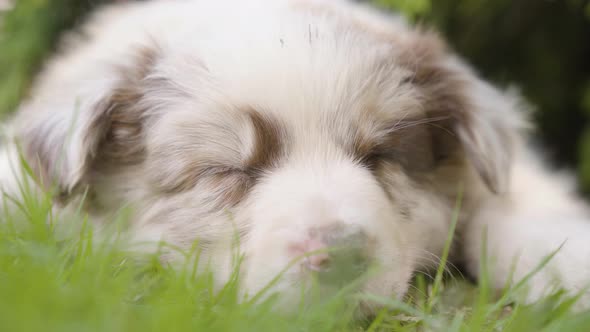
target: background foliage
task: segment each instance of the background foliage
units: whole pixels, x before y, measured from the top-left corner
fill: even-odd
[[[402,11],[411,20],[435,27],[445,35],[457,52],[473,64],[483,76],[501,86],[516,84],[535,109],[534,118],[537,123],[542,144],[549,151],[553,161],[560,166],[578,167],[583,190],[590,193],[590,113],[590,1],[584,0],[372,0],[373,3],[386,9]],[[55,49],[60,32],[81,22],[90,9],[98,5],[118,0],[19,0],[12,11],[6,14],[0,23],[0,114],[7,114],[13,110],[22,96],[26,94],[32,76],[39,68],[44,58]]]

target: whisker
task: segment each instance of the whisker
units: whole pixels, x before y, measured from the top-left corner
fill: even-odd
[[[441,258],[435,254],[426,250],[422,248],[412,247],[405,247],[408,249],[417,251],[419,252],[411,252],[409,257],[413,258],[418,259],[424,260],[431,263],[436,266],[440,265]],[[444,272],[448,274],[453,274],[453,272],[457,273],[461,278],[465,278],[460,269],[456,265],[451,262],[447,260],[447,264],[444,268]]]
[[[427,293],[422,290],[412,284],[410,284],[408,285],[409,289],[412,289],[417,292],[417,294],[421,296],[424,299],[428,298]],[[411,292],[407,292],[406,295],[406,297],[410,300],[415,303],[417,302],[415,298],[409,293]]]
[[[415,272],[418,273],[419,273],[427,277],[430,281],[434,281],[435,277],[429,272],[425,270],[420,269],[416,269]]]
[[[391,133],[396,131],[405,129],[424,124],[429,124],[449,119],[451,117],[447,116],[436,116],[438,117],[433,117],[416,120],[410,121],[405,121],[402,119],[397,122],[394,126],[389,129],[390,134]]]

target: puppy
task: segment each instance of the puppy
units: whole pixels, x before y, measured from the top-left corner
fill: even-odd
[[[388,16],[364,6],[343,1],[300,0],[234,1],[179,0],[115,5],[101,10],[80,34],[66,38],[64,53],[51,60],[10,124],[11,136],[18,142],[42,189],[57,188],[56,205],[67,206],[85,194],[85,210],[97,224],[108,223],[122,207],[132,207],[129,232],[135,241],[167,242],[187,250],[197,242],[203,252],[201,260],[213,269],[220,285],[230,277],[236,237],[243,260],[240,265],[242,290],[252,296],[283,272],[272,287],[287,305],[298,300],[312,278],[319,277],[321,289],[339,286],[330,275],[348,281],[375,267],[359,290],[382,296],[404,296],[414,272],[435,267],[452,224],[454,211],[458,213],[456,242],[450,255],[454,262],[462,262],[473,277],[478,275],[482,252],[487,252],[493,285],[500,289],[512,274],[517,281],[558,248],[556,256],[531,280],[528,301],[540,298],[555,284],[575,294],[590,282],[590,225],[587,207],[574,196],[574,181],[546,170],[526,145],[527,119],[518,100],[483,81],[434,34],[407,26],[399,16]],[[15,146],[7,146],[2,155],[2,181],[5,192],[16,194],[15,177],[8,171],[18,158]],[[174,252],[162,253],[163,260],[176,260]]]

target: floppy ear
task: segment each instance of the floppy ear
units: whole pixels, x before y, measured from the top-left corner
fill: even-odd
[[[400,59],[413,73],[413,81],[420,89],[424,100],[425,110],[429,117],[442,117],[448,119],[442,124],[443,130],[436,130],[434,137],[435,149],[439,149],[437,153],[445,155],[458,144],[450,144],[449,133],[456,137],[452,141],[457,142],[464,155],[490,190],[494,193],[501,193],[508,189],[511,164],[514,151],[519,141],[520,132],[527,124],[517,98],[502,92],[479,78],[464,62],[448,53],[439,38],[431,34],[421,34],[404,46]]]
[[[148,73],[155,60],[156,54],[155,50],[146,48],[140,50],[129,64],[122,66],[108,66],[101,68],[92,68],[93,64],[85,64],[85,67],[69,68],[69,72],[64,72],[63,63],[56,62],[42,77],[31,101],[22,106],[14,123],[17,141],[20,145],[25,159],[44,188],[58,191],[56,198],[64,200],[89,185],[89,178],[97,163],[106,158],[116,158],[120,162],[132,162],[140,160],[143,152],[141,117],[143,112],[141,101]],[[67,58],[61,61],[71,60]]]

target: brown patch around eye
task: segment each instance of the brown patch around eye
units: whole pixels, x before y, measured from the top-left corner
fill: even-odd
[[[249,109],[246,111],[254,129],[254,141],[251,154],[245,164],[247,170],[255,174],[261,171],[277,166],[283,153],[284,141],[284,131],[277,120],[265,115],[254,109]]]
[[[435,144],[431,126],[445,119],[439,118],[426,118],[418,120],[398,121],[393,125],[383,130],[379,133],[375,133],[372,137],[365,135],[356,134],[353,144],[353,153],[356,159],[368,168],[372,170],[376,169],[381,161],[394,162],[404,167],[409,173],[418,172],[424,172],[432,169],[436,163],[436,155],[434,149]]]
[[[277,120],[252,108],[233,110],[220,119],[216,117],[213,121],[206,119],[196,119],[191,122],[183,120],[171,126],[175,129],[162,140],[155,142],[150,146],[148,168],[155,190],[168,194],[176,194],[194,189],[209,206],[219,209],[234,206],[243,200],[262,173],[266,170],[277,166],[283,153],[284,131]]]
[[[372,170],[376,168],[379,156],[378,145],[376,140],[372,139],[366,135],[364,135],[361,131],[357,130],[353,136],[352,155],[356,161],[363,165]]]
[[[220,207],[233,206],[237,204],[247,195],[260,173],[266,170],[277,166],[283,153],[284,139],[284,132],[278,121],[250,107],[246,112],[254,130],[253,131],[254,138],[251,153],[245,162],[243,169],[231,169],[211,175],[206,181],[215,189],[212,197],[215,201],[215,206]]]
[[[266,170],[277,166],[283,153],[284,137],[284,132],[277,120],[252,108],[247,108],[245,112],[253,127],[253,144],[250,155],[246,159],[242,168],[230,169],[210,175],[206,181],[214,188],[212,197],[215,206],[220,207],[234,206],[240,202],[248,193],[252,187],[260,173]]]

